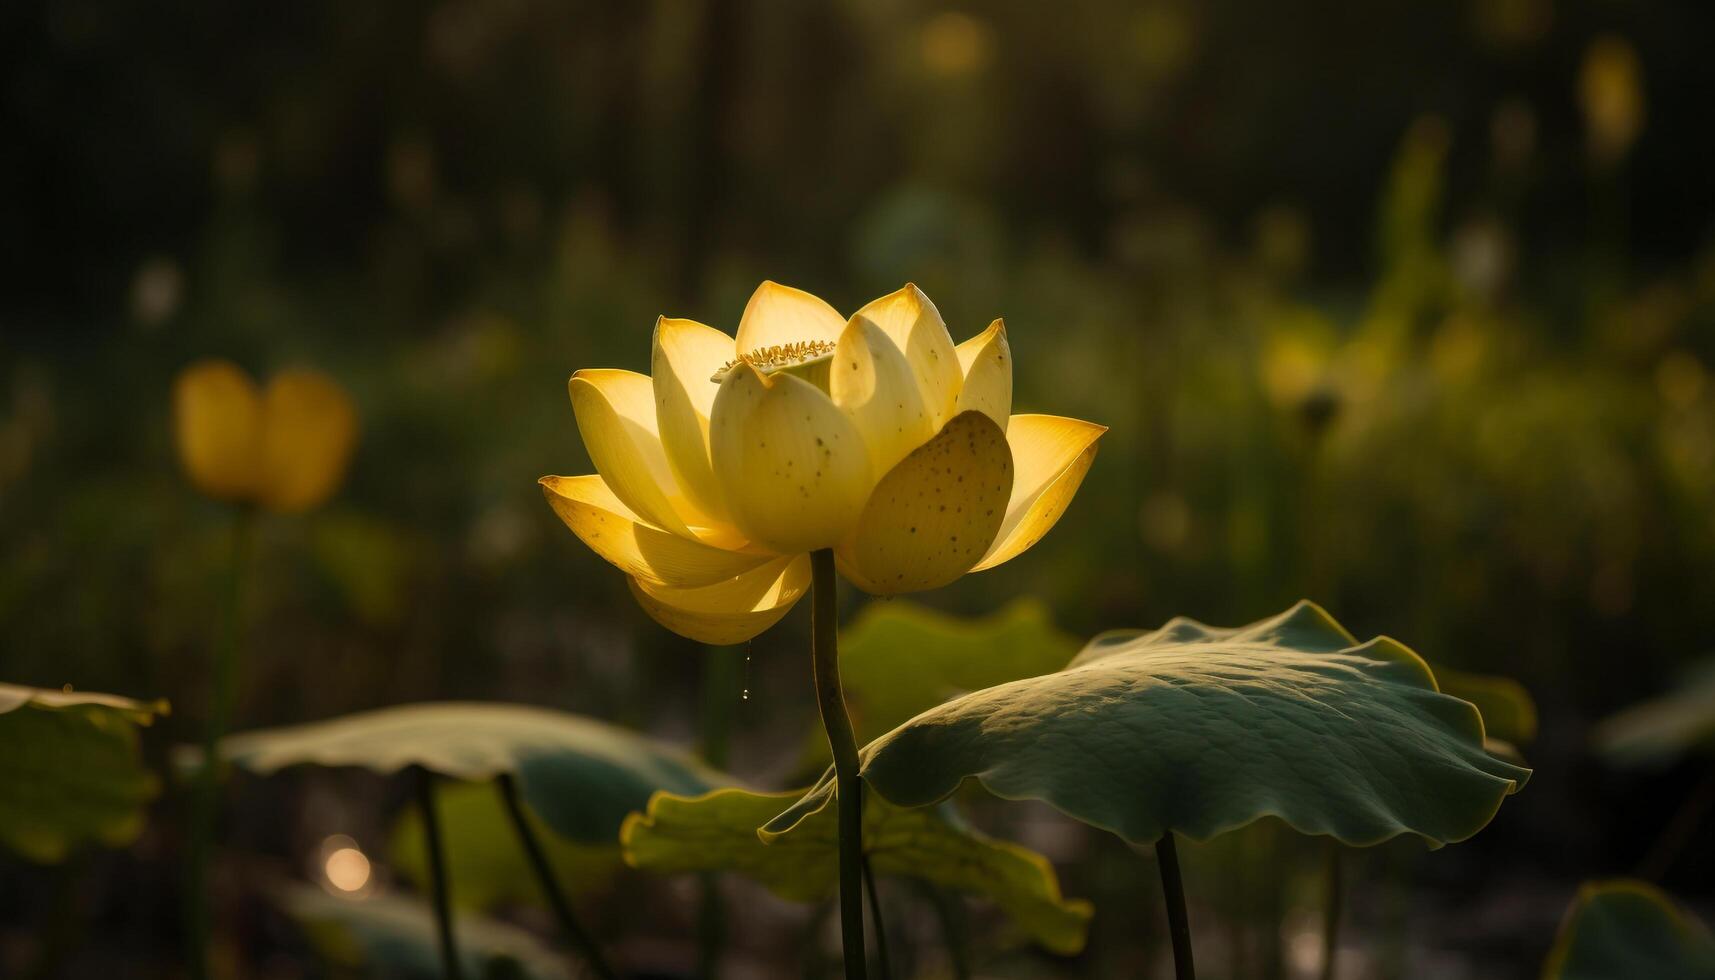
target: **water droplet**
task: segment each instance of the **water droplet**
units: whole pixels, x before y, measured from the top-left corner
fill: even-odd
[[[744,689],[741,694],[741,700],[748,700],[749,696],[749,692],[748,689]]]

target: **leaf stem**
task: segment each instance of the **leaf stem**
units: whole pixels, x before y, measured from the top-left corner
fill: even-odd
[[[599,945],[578,921],[529,822],[518,793],[515,780],[510,773],[501,773],[496,779],[496,784],[515,832],[525,852],[539,885],[566,938],[588,962],[595,975],[603,980],[612,980],[617,976],[601,952]]]
[[[1671,870],[1677,857],[1694,837],[1696,831],[1715,804],[1715,765],[1710,765],[1697,785],[1676,811],[1669,823],[1652,845],[1638,872],[1644,880],[1659,882]]]
[[[862,800],[854,729],[845,705],[839,675],[837,641],[837,602],[834,557],[830,548],[812,552],[812,664],[819,709],[834,763],[838,812],[839,866],[839,904],[846,980],[866,980],[862,885]]]
[[[891,968],[883,917],[878,895],[876,882],[868,856],[864,855],[862,859],[863,873],[866,889],[870,915],[876,938],[876,950],[879,968],[878,973],[881,980],[891,980]]]
[[[970,980],[972,972],[968,939],[962,899],[956,894],[950,894],[939,887],[924,882],[920,887],[935,909],[955,980]]]
[[[435,775],[428,768],[419,766],[416,775],[416,791],[423,822],[426,853],[431,882],[431,899],[435,916],[444,977],[448,980],[462,980],[462,966],[457,949],[444,856],[443,845],[435,796]]]
[[[213,687],[203,744],[202,766],[197,775],[191,803],[188,848],[189,863],[185,911],[187,963],[192,980],[202,980],[209,975],[207,954],[211,929],[209,878],[219,786],[219,743],[229,727],[236,697],[242,631],[242,607],[254,533],[255,510],[243,505],[233,512],[226,588],[221,611],[221,629],[213,654]]]
[[[1166,830],[1155,845],[1156,853],[1163,889],[1174,959],[1176,980],[1195,980],[1192,949],[1182,879],[1172,831]]]
[[[1341,846],[1338,841],[1329,839],[1326,868],[1326,897],[1324,909],[1321,980],[1335,980],[1338,942],[1344,895]]]

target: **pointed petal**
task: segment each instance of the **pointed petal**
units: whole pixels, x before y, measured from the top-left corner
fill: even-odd
[[[281,512],[304,511],[325,501],[339,487],[358,435],[357,414],[348,395],[336,382],[321,372],[306,370],[286,370],[272,377],[264,393],[261,456],[258,487],[259,500],[267,508]]]
[[[722,384],[711,419],[711,444],[714,470],[728,511],[737,529],[751,540],[778,553],[792,554],[835,545],[855,523],[872,485],[868,452],[856,427],[819,388],[784,372],[767,377],[746,366],[732,372]]]
[[[893,340],[871,320],[854,316],[841,335],[830,368],[830,392],[833,402],[852,420],[865,441],[874,475],[886,473],[909,453],[929,440],[935,433],[934,420],[922,398],[912,366]]]
[[[673,499],[681,496],[662,446],[656,420],[652,379],[631,371],[588,368],[575,373],[567,384],[581,436],[590,458],[612,492],[632,511],[648,522],[682,536],[692,536]]]
[[[725,512],[711,466],[708,435],[710,414],[720,386],[710,378],[737,354],[734,340],[725,333],[691,320],[659,318],[653,338],[652,381],[662,446],[679,486],[702,513],[715,522],[725,520]]]
[[[732,579],[700,588],[682,589],[660,586],[635,578],[629,580],[634,597],[653,619],[676,634],[710,645],[729,645],[745,642],[778,622],[810,586],[809,557],[801,555],[776,559]]]
[[[629,575],[658,584],[682,588],[695,588],[730,579],[769,561],[771,556],[724,550],[655,528],[639,520],[612,492],[598,474],[574,477],[546,476],[539,481],[547,501],[568,527],[593,551]]]
[[[879,482],[854,532],[836,553],[842,568],[853,582],[873,594],[886,595],[936,588],[956,580],[982,558],[1002,525],[1013,484],[1012,450],[1000,428],[982,412],[967,412],[952,418],[936,437],[907,456]]]
[[[907,284],[904,288],[870,302],[853,316],[872,321],[891,337],[913,367],[919,388],[937,429],[955,414],[962,378],[957,355],[946,327],[937,309],[925,294],[913,284]]]
[[[1033,546],[1054,526],[1074,495],[1095,457],[1098,441],[1106,427],[1074,419],[1044,415],[1014,415],[1009,424],[1006,437],[1012,449],[1016,473],[1006,517],[994,544],[972,572],[997,566]]]
[[[736,350],[741,353],[748,353],[770,346],[821,340],[835,342],[847,322],[828,303],[807,292],[765,280],[752,295],[741,317],[736,339]]]
[[[1012,400],[1012,357],[1003,319],[997,318],[983,333],[959,345],[956,350],[964,380],[958,397],[958,411],[981,411],[995,421],[1004,432],[1008,425]]]
[[[258,468],[262,412],[260,394],[247,374],[229,361],[210,359],[197,362],[183,369],[174,381],[173,404],[175,439],[181,463],[190,482],[201,492],[215,498],[234,501],[248,499],[254,495]]]

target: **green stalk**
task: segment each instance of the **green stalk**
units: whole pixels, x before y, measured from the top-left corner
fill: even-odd
[[[519,798],[515,781],[510,773],[501,773],[495,781],[515,832],[525,852],[539,885],[555,916],[563,934],[589,964],[595,975],[603,980],[613,980],[617,976],[602,954],[599,945],[578,921],[556,878],[537,837],[529,825],[528,817]]]
[[[228,729],[236,698],[243,618],[242,605],[254,534],[255,512],[250,506],[241,506],[233,513],[227,586],[221,612],[221,629],[213,657],[213,688],[203,745],[202,765],[194,786],[188,833],[188,866],[185,918],[186,963],[192,980],[204,980],[209,976],[208,953],[211,925],[208,878],[211,860],[219,787],[219,742]]]
[[[878,896],[876,880],[866,854],[862,860],[870,916],[876,936],[876,949],[879,966],[878,972],[881,980],[891,980],[891,969],[882,911]]]
[[[812,552],[812,663],[819,708],[834,763],[838,812],[839,872],[839,906],[846,980],[866,980],[863,899],[862,802],[855,734],[843,697],[838,669],[836,576],[833,552],[829,548]]]
[[[1196,980],[1182,878],[1177,859],[1173,833],[1166,830],[1155,846],[1162,883],[1174,959],[1176,980]]]
[[[725,770],[729,761],[734,694],[741,686],[740,648],[735,646],[710,647],[706,652],[702,680],[703,696],[700,753],[704,761],[716,769]],[[700,879],[700,893],[697,923],[698,968],[697,975],[705,980],[717,980],[724,949],[727,918],[718,878],[715,874],[703,874]]]
[[[431,899],[436,920],[438,941],[446,980],[462,980],[462,967],[457,950],[438,811],[435,798],[434,773],[420,765],[417,769],[416,791],[423,822],[426,853],[431,882]]]
[[[962,899],[956,894],[951,895],[937,886],[921,883],[920,890],[931,903],[936,913],[947,950],[954,980],[971,980],[972,969],[965,915]]]
[[[1326,869],[1326,898],[1324,907],[1322,980],[1335,980],[1338,938],[1343,902],[1343,882],[1341,844],[1331,839],[1328,843],[1328,855]]]

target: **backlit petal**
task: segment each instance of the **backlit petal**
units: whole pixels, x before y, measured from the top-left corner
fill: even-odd
[[[727,551],[655,528],[639,520],[612,492],[597,474],[573,477],[547,476],[539,480],[548,503],[584,544],[628,575],[673,587],[694,588],[730,579],[769,561],[772,556]]]
[[[276,512],[304,511],[325,501],[339,486],[357,438],[358,428],[356,410],[346,392],[328,376],[311,370],[286,370],[272,377],[263,395],[261,459],[257,487],[260,503]]]
[[[634,596],[645,611],[661,625],[682,636],[711,645],[730,645],[745,642],[778,622],[809,587],[810,573],[808,556],[778,558],[733,579],[700,588],[680,589],[656,585],[636,577],[629,580]]]
[[[734,339],[722,332],[691,320],[660,318],[653,337],[652,380],[661,440],[665,454],[681,489],[706,517],[724,521],[725,511],[711,467],[708,436],[710,414],[720,386],[710,378],[737,354]]]
[[[870,302],[853,316],[869,320],[882,329],[905,354],[912,367],[925,403],[930,409],[934,425],[937,429],[956,413],[958,395],[962,384],[962,375],[954,345],[938,310],[925,294],[913,284]]]
[[[585,370],[576,372],[567,384],[580,433],[590,458],[612,492],[633,512],[652,524],[688,538],[692,534],[673,500],[681,495],[662,446],[657,426],[652,379],[635,372],[605,369]]]
[[[261,399],[253,382],[239,367],[225,360],[203,360],[184,368],[174,381],[173,402],[175,440],[182,465],[191,483],[201,492],[215,498],[236,501],[253,497],[257,478],[261,436]]]
[[[1012,450],[1000,428],[982,412],[966,412],[951,419],[937,436],[907,456],[878,483],[854,532],[837,553],[842,571],[865,591],[883,595],[925,590],[945,585],[961,576],[983,557],[1001,526],[1013,484]]]
[[[714,470],[729,513],[738,530],[754,542],[784,555],[834,546],[854,524],[873,485],[868,452],[856,427],[819,388],[787,373],[765,377],[746,365],[728,375],[715,402],[711,424],[711,442]]]
[[[1010,500],[1002,527],[987,555],[971,570],[978,571],[999,565],[1033,546],[1054,526],[1074,495],[1095,457],[1098,441],[1106,427],[1074,419],[1043,415],[1016,415],[1011,418],[1006,435],[1011,448],[1016,472]]]
[[[979,411],[989,416],[1003,431],[1008,427],[1012,400],[1012,357],[1003,320],[997,318],[983,333],[959,345],[956,350],[964,380],[958,399],[958,411]]]
[[[826,302],[804,291],[765,280],[753,293],[741,317],[736,339],[737,352],[748,353],[772,346],[814,341],[836,342],[847,321]]]
[[[913,370],[899,346],[872,321],[854,316],[841,335],[830,368],[830,394],[835,404],[853,421],[865,441],[874,475],[886,473],[908,454],[934,436],[934,420],[921,395]]]

